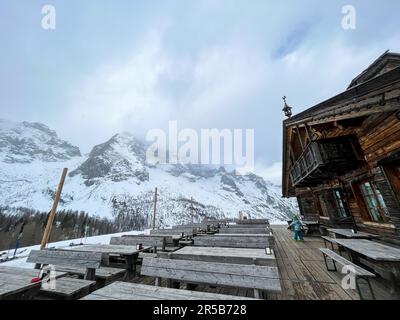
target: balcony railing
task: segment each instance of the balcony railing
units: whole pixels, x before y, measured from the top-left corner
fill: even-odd
[[[314,186],[341,175],[348,171],[353,170],[360,166],[363,160],[359,155],[355,146],[355,140],[350,137],[319,140],[310,142],[306,147],[301,155],[293,165],[290,170],[290,176],[293,186],[298,187],[305,187]]]

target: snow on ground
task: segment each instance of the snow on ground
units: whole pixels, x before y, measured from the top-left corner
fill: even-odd
[[[148,235],[151,229],[147,229],[142,231],[133,231],[110,234],[95,236],[91,237],[74,239],[70,240],[66,240],[55,242],[49,243],[47,247],[50,248],[63,248],[70,247],[74,245],[91,244],[109,244],[112,237],[119,237],[123,235],[135,235],[144,234]],[[25,262],[31,250],[39,250],[41,245],[33,245],[35,246],[22,247],[17,250],[16,259],[11,260],[4,262],[0,262],[0,266],[9,266],[27,268],[34,268],[34,264]],[[14,253],[14,249],[9,249],[11,250],[0,251],[0,259],[3,259],[7,257],[12,258]],[[277,224],[287,224],[280,221],[276,223],[271,223],[272,225]]]
[[[109,234],[77,239],[67,240],[57,242],[49,243],[47,247],[50,248],[62,248],[69,247],[73,245],[88,244],[109,244],[111,237],[118,237],[124,235],[128,235],[149,234],[149,229],[142,231],[134,231]],[[34,264],[25,262],[31,250],[39,250],[41,245],[33,245],[35,246],[23,247],[19,248],[16,255],[16,259],[4,262],[0,262],[0,266],[10,266],[26,268],[34,268]],[[12,258],[14,253],[14,248],[9,250],[1,251],[0,254],[2,260],[8,255],[9,258]]]

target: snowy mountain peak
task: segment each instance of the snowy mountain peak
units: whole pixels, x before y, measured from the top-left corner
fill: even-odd
[[[71,159],[72,157],[81,156],[79,148],[65,141],[58,138],[57,133],[49,128],[45,124],[38,123],[22,122],[22,123],[0,119],[0,161],[8,163],[29,163],[37,160],[46,162],[63,161]]]
[[[109,140],[94,147],[89,154],[88,158],[75,170],[70,173],[70,178],[80,174],[85,181],[86,186],[98,183],[105,179],[115,182],[124,181],[131,178],[135,179],[138,184],[149,179],[149,175],[145,166],[145,148],[143,143],[138,140],[132,135],[128,133],[121,133],[115,135]]]

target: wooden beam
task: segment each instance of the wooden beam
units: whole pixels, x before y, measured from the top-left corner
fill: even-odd
[[[305,127],[309,141],[309,142],[313,141],[313,138],[310,126],[306,124],[305,123]]]
[[[312,125],[324,124],[322,123],[332,122],[349,119],[353,118],[358,117],[366,116],[374,114],[379,113],[389,112],[398,110],[400,106],[400,104],[396,103],[391,103],[391,104],[383,107],[379,106],[371,107],[370,109],[362,110],[361,110],[357,112],[351,112],[351,111],[341,114],[335,115],[337,114],[328,115],[325,117],[316,117],[308,123]]]
[[[48,242],[50,235],[55,216],[57,208],[61,195],[61,194],[65,180],[68,170],[67,168],[64,168],[62,174],[56,193],[52,208],[49,216],[45,230],[43,236],[40,248],[42,250],[45,248]]]
[[[296,128],[296,134],[297,132],[298,139],[300,143],[302,151],[304,151],[305,148],[304,143],[301,136],[300,131],[298,126],[294,127]]]
[[[289,145],[290,155],[291,163],[293,166],[296,161],[296,159],[295,154],[293,150],[293,147],[290,143]]]

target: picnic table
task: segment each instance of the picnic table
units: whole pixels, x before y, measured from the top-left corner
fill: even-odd
[[[356,233],[351,229],[331,228],[329,228],[326,230],[335,236],[335,238],[362,239],[370,239],[379,237],[378,235],[357,231]]]
[[[335,242],[347,250],[354,263],[362,263],[367,265],[372,268],[384,278],[390,281],[391,291],[392,294],[400,294],[400,249],[380,243],[364,239],[336,239]]]
[[[31,280],[39,275],[39,271],[34,269],[21,268],[15,267],[0,266],[0,300],[29,299],[35,297],[39,292],[42,284],[41,282],[31,283]],[[56,272],[56,278],[63,276],[67,273],[61,272]]]
[[[244,264],[249,265],[276,266],[276,258],[272,250],[270,254],[266,254],[266,249],[231,248],[223,247],[200,247],[188,246],[168,254],[168,259],[174,259],[198,261],[216,262],[223,263]]]
[[[150,230],[150,236],[160,236],[171,237],[169,238],[171,239],[167,238],[167,245],[172,245],[176,247],[179,246],[179,239],[180,241],[183,237],[184,239],[184,232],[176,230],[170,229],[156,229],[154,230]]]
[[[113,254],[122,256],[126,261],[126,273],[125,278],[136,277],[136,266],[139,253],[141,252],[150,250],[153,247],[149,246],[143,246],[142,249],[137,249],[136,246],[122,245],[100,244],[94,244],[90,245],[77,246],[72,248],[65,248],[61,250],[63,250],[102,253],[107,255]]]
[[[117,281],[107,286],[95,291],[89,295],[80,300],[254,300],[250,298],[221,294],[184,290],[133,283],[121,282]]]

